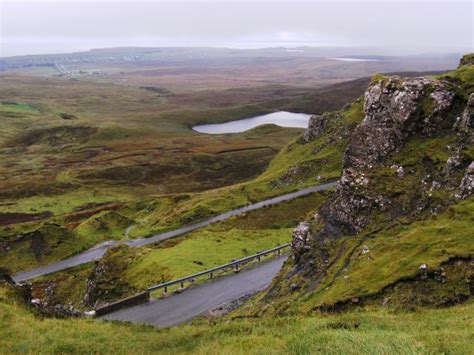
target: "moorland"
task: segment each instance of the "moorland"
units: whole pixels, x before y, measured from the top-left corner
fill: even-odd
[[[472,62],[460,66],[451,58],[380,58],[376,61],[346,62],[312,54],[300,55],[284,52],[233,53],[196,50],[165,51],[118,49],[67,55],[20,57],[2,61],[1,84],[0,129],[0,265],[13,274],[66,258],[103,241],[145,237],[204,219],[230,209],[312,185],[337,180],[347,168],[345,156],[355,131],[368,113],[362,96],[368,87],[390,80],[378,72],[412,76],[425,75],[436,83],[448,77],[458,88],[453,115],[462,112],[472,91]],[[370,172],[371,189],[388,196],[405,212],[402,219],[385,220],[380,212],[360,235],[326,242],[331,260],[322,283],[314,283],[314,275],[293,274],[298,261],[290,259],[268,293],[260,294],[239,311],[225,319],[198,319],[192,324],[166,331],[140,326],[82,320],[35,318],[12,286],[2,287],[2,333],[14,335],[27,323],[33,325],[20,343],[7,342],[6,349],[33,351],[84,351],[110,345],[111,334],[121,334],[128,344],[114,343],[120,352],[139,343],[143,350],[214,352],[217,346],[233,353],[266,350],[301,352],[322,351],[346,352],[363,351],[433,352],[440,349],[463,353],[473,312],[471,303],[439,310],[415,308],[430,303],[409,285],[396,282],[414,278],[421,262],[442,266],[454,258],[469,258],[472,199],[456,203],[444,187],[429,196],[429,203],[443,202],[436,215],[412,213],[410,201],[419,199],[419,182],[427,171],[442,172],[456,140],[451,130],[443,129],[427,140],[422,135],[409,138],[401,151]],[[187,275],[291,240],[292,232],[301,220],[312,220],[318,210],[324,211],[336,193],[328,190],[242,215],[161,243],[139,248],[120,246],[109,250],[102,260],[32,280],[32,296],[50,304],[69,304],[81,311],[128,296],[152,284]],[[225,122],[280,110],[322,115],[324,124],[305,130],[267,125],[237,134],[205,135],[191,130],[195,124]],[[445,285],[466,301],[465,265],[449,265],[445,267],[457,277]],[[409,167],[414,173],[404,180],[393,176],[392,165]],[[387,309],[378,307],[387,298],[398,300]],[[430,283],[426,291],[438,295],[439,285]],[[443,288],[434,302],[438,307],[447,293]],[[328,311],[346,307],[347,313],[324,315]],[[431,100],[420,110],[428,115],[433,109]],[[461,149],[466,161],[473,154],[469,147]],[[365,248],[372,250],[367,260],[360,255]],[[359,297],[368,300],[359,309]],[[95,298],[90,302],[91,280]],[[82,335],[72,340],[69,332]],[[314,229],[322,226],[313,220]],[[409,255],[399,250],[414,250]]]

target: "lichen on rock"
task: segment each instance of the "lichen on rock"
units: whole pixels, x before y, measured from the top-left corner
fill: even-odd
[[[474,93],[471,93],[468,100],[466,107],[463,113],[459,118],[456,123],[455,122],[454,128],[461,132],[470,132],[471,130],[471,134],[474,127]]]
[[[295,256],[295,260],[299,260],[300,256],[310,249],[309,243],[311,236],[310,225],[308,221],[301,222],[294,230],[291,245],[293,253]]]
[[[465,199],[471,196],[474,192],[474,161],[471,163],[466,170],[465,174],[461,181],[461,183],[459,187],[459,192],[455,196],[459,199]]]
[[[441,79],[413,78],[404,79],[396,76],[373,80],[364,95],[364,120],[352,131],[343,157],[342,172],[335,192],[319,210],[315,221],[302,223],[294,230],[292,245],[296,263],[306,269],[317,273],[313,265],[324,265],[323,260],[317,260],[326,241],[358,234],[371,224],[375,219],[392,220],[404,215],[411,215],[415,218],[425,211],[432,214],[439,213],[441,207],[432,203],[434,194],[443,194],[444,189],[456,190],[456,197],[463,198],[470,195],[474,189],[471,170],[467,169],[460,185],[461,172],[466,166],[466,158],[463,154],[469,134],[473,101],[472,95],[455,127],[463,132],[449,149],[455,153],[438,169],[430,158],[426,157],[415,166],[390,163],[391,157],[396,156],[412,139],[425,140],[436,140],[440,135],[444,136],[451,135],[457,111],[461,109],[458,87],[448,80]],[[413,195],[413,201],[397,200],[400,192],[392,193],[390,183],[384,187],[383,170],[390,172],[391,179],[405,179],[407,185],[419,192]],[[314,116],[311,121],[309,127],[304,136],[306,142],[324,133],[326,123],[323,116]]]
[[[447,84],[422,78],[413,78],[405,80],[395,76],[386,80],[380,80],[369,87],[364,96],[364,103],[365,117],[362,123],[356,129],[352,136],[351,141],[344,157],[344,166],[358,169],[371,168],[390,154],[400,149],[408,138],[416,133],[428,134],[437,128],[441,117],[445,117],[453,102],[454,92],[450,91]],[[426,98],[432,98],[432,106],[429,112],[424,112],[421,103]]]
[[[370,185],[370,180],[367,176],[370,171],[392,154],[400,150],[408,139],[416,134],[429,135],[433,133],[440,124],[440,118],[446,117],[455,97],[455,93],[449,90],[447,84],[422,78],[413,78],[404,80],[396,76],[375,82],[369,87],[364,96],[365,119],[355,130],[350,139],[349,145],[344,155],[342,175],[339,182],[336,194],[323,209],[320,214],[326,219],[322,231],[324,236],[333,238],[341,235],[354,234],[359,232],[370,223],[370,216],[374,210],[383,211],[389,206],[391,201],[387,198],[373,191]],[[422,107],[422,102],[428,98],[431,100],[431,108],[428,113]],[[405,172],[397,166],[397,177],[403,177]]]

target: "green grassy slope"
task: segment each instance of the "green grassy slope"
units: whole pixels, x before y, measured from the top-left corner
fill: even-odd
[[[474,225],[474,197],[462,201],[456,198],[455,194],[466,168],[474,159],[472,146],[463,142],[468,138],[454,132],[451,124],[429,136],[415,135],[408,140],[401,149],[364,173],[369,182],[361,194],[386,198],[392,208],[381,210],[374,209],[370,217],[370,223],[356,235],[343,235],[335,239],[327,237],[319,245],[316,234],[314,246],[304,265],[296,264],[290,260],[267,294],[261,295],[256,307],[249,306],[250,313],[266,312],[273,313],[287,312],[291,314],[312,311],[316,309],[336,309],[363,304],[377,298],[381,303],[384,298],[394,304],[447,305],[463,301],[472,296],[472,259],[474,251],[474,241],[472,232]],[[473,91],[472,85],[474,64],[467,64],[445,75],[459,85],[459,100],[446,120],[449,124],[465,107],[467,98]],[[466,166],[446,177],[445,169],[447,160],[453,155],[454,150]],[[423,282],[419,268],[423,263],[428,265],[431,275],[428,282]],[[444,271],[440,268],[448,268],[446,282],[433,282]],[[394,171],[393,166],[403,166],[405,173],[402,177]],[[423,183],[427,178],[436,181],[447,181],[443,184]],[[316,219],[311,226],[315,229],[322,227]],[[298,285],[298,290],[292,290],[291,285]],[[430,208],[416,208],[424,204]],[[461,147],[453,150],[457,143]],[[325,263],[322,268],[317,263]],[[247,310],[240,310],[245,315]]]
[[[409,224],[402,223],[392,227],[388,227],[376,233],[361,233],[358,237],[344,238],[328,245],[332,253],[325,275],[319,282],[301,277],[286,278],[284,271],[274,282],[271,292],[279,295],[269,303],[267,296],[262,294],[255,304],[251,304],[236,313],[240,315],[255,312],[259,307],[252,307],[262,301],[260,311],[271,314],[283,312],[293,314],[310,313],[316,309],[336,309],[350,305],[353,299],[357,297],[356,305],[371,303],[371,299],[377,299],[379,304],[384,300],[387,294],[393,294],[387,302],[408,307],[415,305],[447,305],[458,302],[470,297],[472,278],[472,265],[469,261],[474,251],[474,241],[472,237],[472,229],[474,225],[474,197],[449,207],[443,214]],[[434,282],[435,287],[426,291],[423,286],[429,284],[420,280],[420,264],[427,264],[431,271],[447,266],[451,260],[460,260],[464,267],[447,271],[446,283]],[[388,292],[393,285],[403,285],[404,280],[411,280],[414,288],[420,289],[409,298],[407,293],[414,290],[408,289],[398,294]],[[292,292],[290,284],[298,284],[302,290]],[[291,270],[293,264],[291,260],[285,266],[287,271]]]
[[[201,271],[286,243],[290,241],[292,228],[296,226],[301,216],[309,216],[325,201],[326,193],[318,193],[260,210],[250,212],[207,227],[184,236],[171,239],[158,244],[139,248],[132,248],[124,246],[111,249],[101,261],[99,267],[103,270],[99,278],[94,280],[101,290],[108,290],[107,295],[97,300],[102,303],[113,301],[133,294],[153,285]],[[44,297],[43,290],[49,288],[50,302],[72,304],[81,309],[91,308],[83,303],[87,282],[91,274],[93,265],[75,268],[39,278],[33,282],[35,289],[35,297]]]
[[[204,321],[167,330],[158,330],[151,327],[90,320],[61,319],[39,319],[11,297],[7,288],[0,287],[0,332],[2,336],[0,352],[5,353],[19,352],[38,353],[128,353],[132,352],[174,354],[190,352],[201,354],[220,354],[225,353],[242,354],[292,353],[305,354],[321,352],[331,354],[385,353],[400,354],[414,353],[421,354],[438,353],[471,354],[474,350],[471,340],[474,305],[470,303],[446,309],[395,313],[390,310],[376,307],[335,315],[280,317],[259,320],[245,319],[217,323]]]

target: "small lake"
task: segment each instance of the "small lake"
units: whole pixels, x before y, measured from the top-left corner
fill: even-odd
[[[215,134],[236,133],[243,132],[264,124],[274,124],[283,127],[304,128],[308,127],[309,118],[313,115],[308,114],[287,112],[288,111],[279,111],[272,113],[253,117],[219,124],[209,124],[194,126],[192,129],[200,133]]]

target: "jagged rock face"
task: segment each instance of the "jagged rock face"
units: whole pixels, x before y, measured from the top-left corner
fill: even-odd
[[[414,78],[403,81],[397,77],[392,77],[387,81],[381,80],[369,87],[364,96],[364,103],[365,117],[363,123],[356,128],[344,157],[344,168],[361,169],[371,168],[390,154],[401,148],[405,140],[411,135],[418,132],[425,134],[429,134],[435,130],[453,103],[454,93],[448,90],[445,84],[433,82],[424,78]],[[431,108],[430,112],[424,112],[420,104],[422,99],[427,101]]]
[[[385,246],[383,238],[398,232],[401,224],[411,224],[417,221],[430,221],[433,215],[441,213],[460,199],[468,199],[474,193],[474,164],[472,160],[474,104],[474,94],[468,95],[473,91],[472,80],[463,78],[458,70],[438,80],[425,78],[401,79],[397,77],[385,78],[371,84],[364,95],[364,120],[352,131],[343,157],[342,172],[336,189],[317,212],[313,220],[300,225],[293,233],[294,264],[289,263],[284,275],[269,293],[278,292],[285,296],[289,293],[281,286],[298,285],[304,280],[301,294],[306,295],[312,292],[322,293],[321,302],[325,303],[343,288],[344,278],[355,283],[349,284],[343,297],[358,293],[357,281],[350,274],[351,265],[373,259],[374,252],[366,246],[360,251],[363,241],[380,238],[380,245]],[[441,269],[435,271],[434,278],[441,283],[446,282],[446,273]],[[332,132],[326,128],[321,134],[328,137]],[[318,132],[319,126],[314,124],[310,129]],[[357,245],[356,249],[348,250],[353,243]],[[352,303],[358,302],[358,297],[352,297]],[[457,213],[457,206],[449,212]],[[349,237],[359,233],[359,237]]]
[[[88,306],[92,306],[94,307],[101,303],[102,300],[107,298],[108,294],[108,289],[102,285],[102,280],[109,272],[109,265],[106,264],[99,261],[94,268],[87,281],[87,290],[84,299],[83,303]]]
[[[360,231],[367,223],[368,217],[372,210],[377,206],[382,207],[389,202],[382,197],[371,193],[368,188],[370,182],[363,172],[352,168],[346,168],[343,175],[339,181],[336,193],[331,201],[322,208],[318,217],[324,219],[322,234],[326,237],[336,237],[343,234],[354,234]]]
[[[355,129],[344,157],[342,174],[335,197],[319,212],[324,219],[323,236],[333,238],[345,234],[355,234],[361,231],[370,221],[370,216],[374,210],[384,211],[390,204],[390,200],[370,190],[370,182],[365,173],[381,162],[391,154],[401,149],[408,138],[415,134],[429,135],[436,131],[453,103],[454,93],[449,90],[445,84],[431,81],[424,78],[414,78],[403,81],[396,76],[385,81],[381,80],[369,87],[365,94],[364,101],[365,118],[363,122]],[[428,101],[430,105],[429,112],[424,111],[421,102]]]
[[[471,162],[471,163],[468,167],[459,187],[459,191],[456,195],[457,198],[461,199],[465,199],[472,195],[474,192],[474,162]]]
[[[96,279],[104,272],[103,268],[104,269],[103,265],[99,264],[94,267],[93,271],[87,281],[87,289],[84,298],[83,303],[88,306],[95,306],[97,301],[100,296],[100,291]]]
[[[316,223],[319,227],[315,235],[310,234],[308,222],[301,225],[295,230],[293,237],[293,248],[297,260],[305,260],[304,254],[310,249],[312,254],[326,240],[359,233],[363,229],[368,226],[376,212],[392,216],[399,216],[406,213],[419,213],[426,201],[420,203],[402,211],[395,200],[383,195],[374,188],[370,179],[371,173],[388,158],[401,150],[412,137],[433,137],[440,132],[445,132],[454,130],[458,132],[457,146],[452,147],[455,153],[447,160],[443,173],[432,177],[428,168],[425,178],[420,181],[420,188],[426,187],[423,193],[430,197],[430,191],[445,186],[453,191],[453,195],[459,199],[467,198],[474,190],[474,164],[469,161],[460,152],[472,143],[472,128],[474,113],[474,94],[471,95],[461,116],[456,122],[453,113],[458,111],[455,105],[457,99],[455,87],[447,81],[441,81],[418,78],[402,79],[397,76],[378,81],[369,86],[364,96],[364,120],[353,132],[343,158],[342,174],[335,193],[319,211],[316,217]],[[309,126],[306,138],[318,136],[324,129],[324,119],[316,115]],[[402,166],[392,165],[391,169],[396,173],[398,178],[403,179],[407,173]],[[459,186],[460,173],[469,165]]]
[[[463,132],[468,132],[473,129],[474,129],[474,93],[472,93],[469,98],[467,105],[463,113],[457,122],[456,121],[455,127],[458,131]]]
[[[327,122],[327,117],[324,115],[316,115],[311,117],[308,125],[308,129],[304,131],[303,140],[306,144],[307,143],[319,136],[324,130],[326,126]]]
[[[459,168],[462,164],[462,160],[460,155],[461,154],[457,153],[452,156],[448,158],[444,171],[445,175],[449,177],[455,173]]]
[[[298,261],[300,256],[305,252],[310,249],[309,242],[311,238],[310,223],[305,221],[300,223],[294,230],[291,245],[296,260]]]

